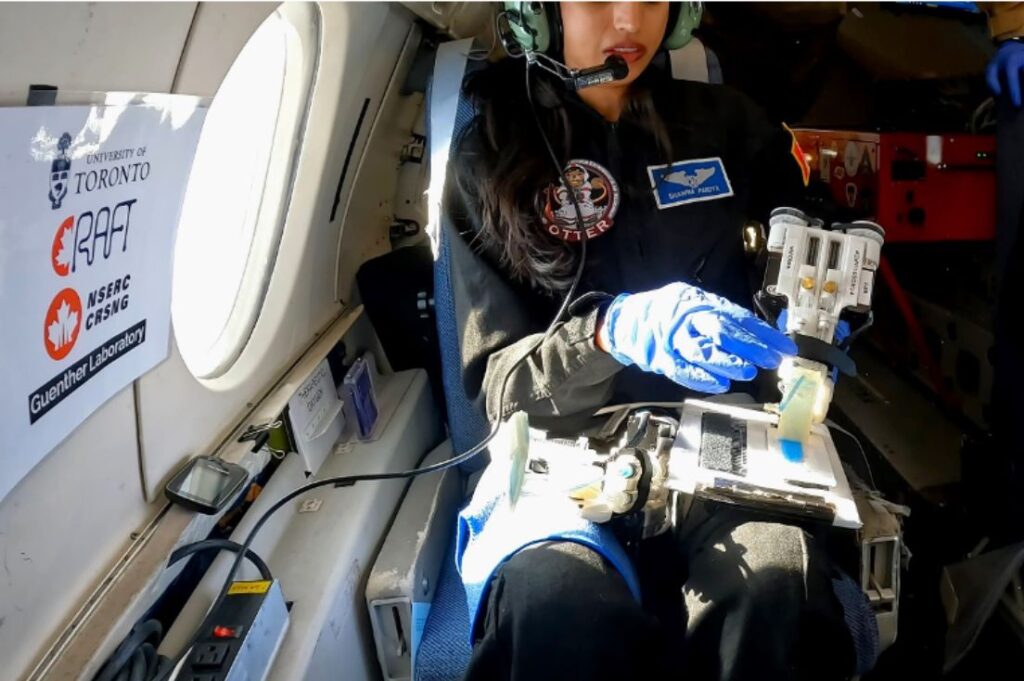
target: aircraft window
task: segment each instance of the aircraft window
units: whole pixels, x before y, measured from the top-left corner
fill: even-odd
[[[172,295],[172,317],[179,350],[191,373],[202,380],[222,376],[235,363],[253,332],[272,275],[291,193],[295,166],[304,128],[319,44],[319,12],[314,9],[283,12],[280,8],[257,29],[236,59],[213,99],[202,131],[184,199],[176,243]]]

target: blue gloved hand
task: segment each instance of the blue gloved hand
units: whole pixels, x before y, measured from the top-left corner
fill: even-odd
[[[706,393],[723,393],[729,389],[731,380],[749,381],[755,377],[758,368],[775,369],[783,356],[797,352],[792,340],[757,318],[749,311],[721,297],[684,283],[673,283],[656,290],[617,296],[605,312],[604,322],[610,355],[626,366],[635,365],[646,371],[660,374],[687,388]]]
[[[1006,41],[1000,45],[986,69],[986,78],[991,91],[997,96],[1001,95],[1004,80],[1008,90],[1009,97],[1014,106],[1020,107],[1022,103],[1021,82],[1022,70],[1024,70],[1024,44],[1017,41]]]

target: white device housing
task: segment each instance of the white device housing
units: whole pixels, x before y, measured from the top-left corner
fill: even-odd
[[[832,524],[837,527],[859,529],[862,524],[847,478],[827,427],[821,424],[813,426],[810,438],[803,444],[804,460],[797,462],[787,459],[781,451],[777,427],[778,417],[764,411],[745,408],[735,405],[690,399],[685,402],[669,465],[668,478],[665,484],[669,489],[691,495],[733,484],[759,490],[780,500],[790,497],[797,503],[799,498],[815,497],[833,512]],[[723,414],[746,424],[746,475],[703,467],[700,462],[703,415],[709,412]]]
[[[874,282],[885,231],[873,222],[859,221],[825,230],[820,220],[812,220],[796,209],[781,208],[773,211],[767,245],[770,261],[765,283],[766,294],[786,297],[788,313],[786,332],[813,337],[831,344],[841,312],[845,309],[866,313],[870,308]]]

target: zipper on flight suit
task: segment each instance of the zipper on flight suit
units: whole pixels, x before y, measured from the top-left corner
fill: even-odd
[[[622,181],[623,173],[622,152],[618,137],[620,126],[618,122],[605,121],[609,171],[619,184],[620,202],[624,202],[626,184]],[[645,257],[642,237],[639,229],[634,231],[634,237],[638,256],[642,262]]]

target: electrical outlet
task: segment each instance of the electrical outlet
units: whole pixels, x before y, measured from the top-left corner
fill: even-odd
[[[222,665],[228,653],[229,647],[229,643],[199,643],[193,657],[193,665],[199,667],[217,667]]]

